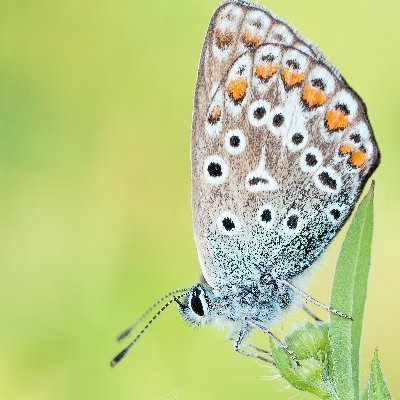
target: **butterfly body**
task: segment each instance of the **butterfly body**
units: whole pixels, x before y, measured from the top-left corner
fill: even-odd
[[[224,285],[217,291],[204,282],[195,285],[190,289],[190,293],[186,302],[180,308],[183,318],[196,325],[212,324],[221,325],[232,323],[237,326],[246,323],[247,320],[255,320],[270,323],[274,320],[279,317],[282,311],[290,306],[292,299],[293,293],[286,288],[278,286],[275,280],[269,274],[252,280],[246,284],[238,280],[236,284],[228,285]],[[195,299],[200,299],[200,303],[196,304]]]

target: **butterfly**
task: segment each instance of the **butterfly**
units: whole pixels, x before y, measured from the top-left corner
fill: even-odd
[[[181,314],[189,323],[197,325],[231,323],[233,328],[230,338],[239,353],[267,361],[261,350],[247,344],[253,351],[244,350],[245,340],[250,331],[257,328],[279,340],[268,328],[275,321],[291,306],[296,295],[300,295],[344,317],[349,317],[316,301],[295,285],[305,271],[315,263],[350,215],[368,179],[379,164],[380,155],[363,101],[315,45],[311,44],[286,22],[263,7],[239,0],[227,0],[218,7],[211,18],[202,49],[195,92],[191,143],[193,228],[202,272],[201,281],[187,289],[178,289],[161,298],[133,325],[120,335],[119,340],[132,332],[151,310],[169,298],[138,334],[135,339],[111,361],[112,366],[121,360],[153,321],[171,304],[177,303]],[[281,342],[296,363],[295,354]]]

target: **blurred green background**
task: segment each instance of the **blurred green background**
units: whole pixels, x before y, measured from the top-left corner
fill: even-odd
[[[271,368],[235,354],[224,333],[212,328],[194,329],[186,325],[172,308],[161,317],[124,362],[112,371],[107,364],[121,347],[114,342],[115,334],[134,320],[151,302],[168,290],[192,284],[200,273],[191,227],[189,143],[193,95],[200,50],[209,19],[218,2],[213,0],[94,1],[78,0],[68,1],[0,1],[0,278],[0,399],[221,399],[258,398],[287,399],[297,394],[280,379],[267,381],[277,373]],[[399,294],[400,263],[397,251],[400,235],[399,137],[400,1],[293,1],[263,0],[263,4],[284,17],[321,48],[364,99],[382,152],[382,163],[376,174],[376,225],[363,342],[362,375],[366,377],[374,346],[379,346],[382,365],[395,399],[400,397]],[[308,292],[328,303],[335,262],[343,235],[342,231],[313,275]],[[302,312],[286,318],[290,324],[308,320]],[[312,399],[302,393],[299,398]]]

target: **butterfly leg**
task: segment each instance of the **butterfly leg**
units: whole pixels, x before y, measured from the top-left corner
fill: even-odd
[[[234,350],[239,353],[243,355],[259,359],[265,362],[273,364],[275,363],[271,360],[254,353],[244,350],[240,347],[243,345],[250,347],[258,351],[269,354],[271,354],[265,350],[259,349],[255,346],[248,344],[244,344],[243,342],[246,335],[249,331],[249,323],[243,323],[240,327],[241,328],[233,330],[228,336],[228,339],[234,343]]]
[[[322,322],[324,321],[320,318],[312,311],[306,306],[303,303],[302,307],[305,312],[312,318],[316,321],[318,322]]]
[[[284,348],[289,355],[293,362],[298,366],[300,366],[300,363],[293,351],[284,343],[274,334],[266,327],[259,322],[255,320],[250,320],[250,323],[255,326],[262,330],[262,331],[266,333],[274,339],[280,346]]]
[[[277,279],[276,281],[281,284],[285,285],[291,289],[296,293],[300,294],[302,296],[307,300],[328,311],[331,313],[335,314],[342,317],[346,319],[353,320],[353,318],[342,312],[338,310],[324,304],[315,299],[303,291],[292,284],[285,280]]]
[[[243,347],[247,347],[256,351],[262,353],[266,354],[270,356],[272,355],[270,351],[260,348],[250,343],[242,341],[242,345]],[[233,328],[228,334],[226,338],[230,341],[230,342],[235,343],[235,342],[240,330],[240,328]],[[248,330],[245,332],[247,333],[250,331]]]

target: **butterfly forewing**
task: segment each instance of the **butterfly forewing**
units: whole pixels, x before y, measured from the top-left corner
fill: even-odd
[[[285,23],[266,11],[242,2],[228,2],[217,9],[211,21],[203,48],[196,89],[192,131],[192,202],[194,231],[203,273],[209,284],[215,287],[228,284],[252,282],[255,275],[271,272],[282,278],[289,279],[299,274],[314,262],[346,220],[362,190],[366,180],[379,163],[379,153],[362,101],[345,83],[337,72],[329,66],[321,54]]]

